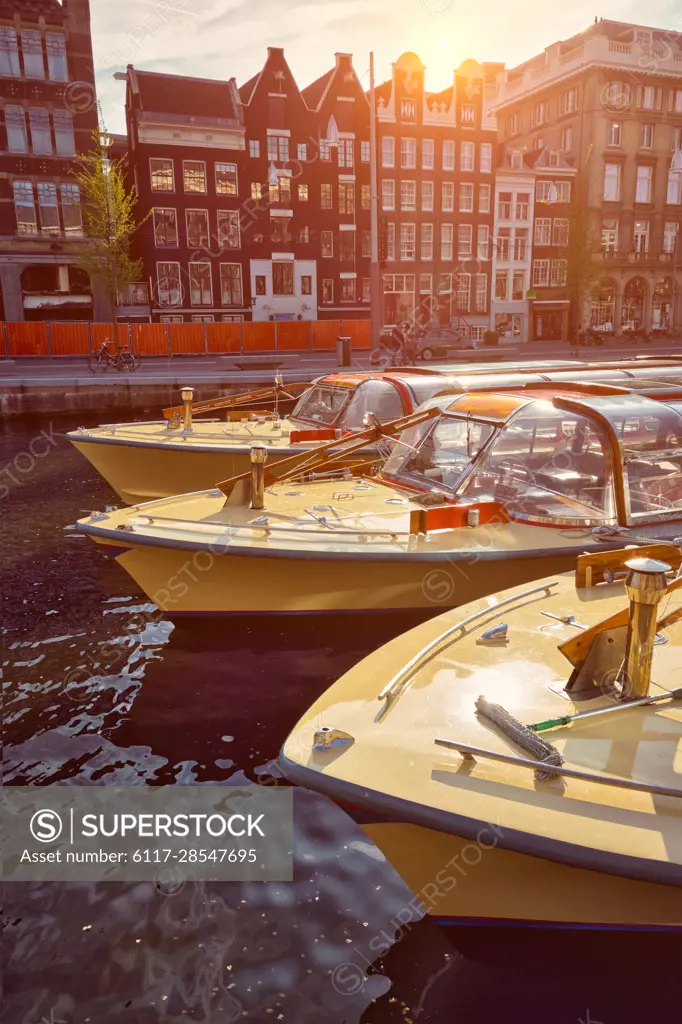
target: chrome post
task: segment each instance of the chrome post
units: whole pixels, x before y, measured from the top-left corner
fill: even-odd
[[[625,585],[630,604],[623,677],[623,696],[628,700],[648,696],[651,678],[654,642],[656,633],[657,609],[667,585],[665,574],[671,570],[668,564],[654,559],[644,558],[635,558],[625,563],[629,572]]]
[[[260,510],[265,507],[264,498],[264,473],[267,454],[267,447],[261,444],[255,444],[251,446],[250,453],[252,468],[252,497],[250,507],[255,510]]]
[[[184,408],[184,420],[183,429],[186,431],[192,431],[192,402],[194,393],[194,389],[186,386],[182,388],[181,394]]]

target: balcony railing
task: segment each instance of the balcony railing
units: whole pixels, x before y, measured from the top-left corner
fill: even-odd
[[[608,247],[601,250],[597,255],[603,262],[618,263],[628,263],[632,264],[641,263],[671,263],[673,259],[673,253],[665,251],[656,252],[628,249],[619,249]]]

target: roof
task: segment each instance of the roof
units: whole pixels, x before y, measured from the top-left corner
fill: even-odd
[[[335,66],[308,86],[301,90],[301,94],[308,108],[312,110],[317,108],[329,83],[334,75],[336,68]]]
[[[447,408],[448,411],[457,413],[459,415],[466,415],[504,422],[516,411],[529,403],[530,397],[527,393],[521,394],[488,393],[483,394],[469,393],[456,398]]]
[[[145,111],[171,113],[188,116],[200,114],[204,117],[210,116],[233,119],[239,119],[240,114],[235,105],[233,87],[229,81],[196,78],[153,72],[136,70],[140,102],[140,108]]]
[[[247,104],[250,102],[252,96],[260,75],[260,71],[239,88],[239,93],[242,103]]]

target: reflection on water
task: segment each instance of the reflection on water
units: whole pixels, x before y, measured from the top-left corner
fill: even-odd
[[[297,790],[294,884],[188,883],[177,892],[147,883],[7,885],[2,954],[4,985],[3,1023],[12,1024],[84,1024],[180,1022],[285,1021],[293,1024],[418,1022],[463,1019],[473,1022],[545,1019],[525,1012],[531,985],[541,1004],[552,1000],[552,1024],[575,1024],[589,1003],[593,1021],[628,1021],[639,996],[620,981],[612,993],[591,976],[581,985],[572,974],[570,987],[551,980],[548,964],[531,964],[531,976],[466,966],[428,920],[409,927],[384,961],[374,959],[395,940],[398,916],[412,899],[402,882],[346,815],[323,797]],[[0,433],[0,474],[3,713],[3,780],[5,784],[192,785],[220,782],[278,784],[272,763],[286,734],[315,696],[401,624],[237,621],[212,627],[173,628],[137,590],[129,577],[86,538],[66,529],[82,513],[118,500],[63,436],[79,422],[25,422],[6,425]],[[31,440],[49,428],[56,441],[44,458],[29,460]],[[639,1019],[653,1012],[650,998]],[[662,987],[672,997],[672,979]]]

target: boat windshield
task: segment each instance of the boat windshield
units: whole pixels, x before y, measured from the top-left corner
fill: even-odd
[[[629,495],[630,509],[633,518],[643,518],[677,512],[682,515],[682,408],[676,402],[669,405],[656,408],[652,414],[629,416],[613,421],[613,426],[621,442],[626,490]]]
[[[482,447],[492,435],[495,428],[489,424],[472,419],[445,415],[435,421],[427,421],[404,432],[395,444],[392,452],[385,464],[383,472],[385,476],[406,477],[408,483],[426,491],[437,489],[453,492]]]
[[[354,392],[350,401],[344,410],[338,425],[349,430],[363,430],[363,420],[366,413],[370,412],[374,414],[380,422],[384,423],[400,417],[404,414],[403,404],[397,389],[393,384],[383,380],[374,380],[370,379],[360,384]]]
[[[326,426],[330,426],[334,424],[343,408],[349,400],[353,391],[346,388],[337,388],[321,384],[312,387],[302,395],[291,414],[291,419],[305,421]]]
[[[500,431],[462,486],[460,494],[470,500],[494,499],[503,502],[508,512],[516,518],[552,522],[615,522],[615,494],[606,432],[595,422],[583,415],[557,410],[549,402],[537,401],[512,418]]]

